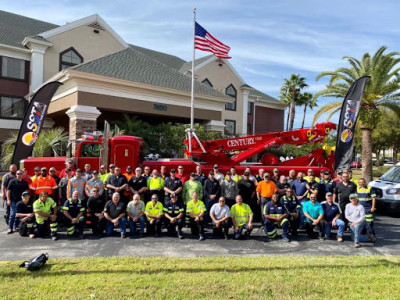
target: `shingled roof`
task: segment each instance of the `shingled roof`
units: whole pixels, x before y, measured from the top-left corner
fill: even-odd
[[[89,73],[136,82],[188,92],[191,92],[191,79],[181,73],[177,70],[131,47],[121,51],[72,67],[72,69],[83,72]],[[230,97],[201,83],[195,83],[195,92],[200,94],[222,98],[231,99]]]
[[[175,69],[179,70],[183,64],[187,62],[182,59],[176,56],[164,53],[146,48],[141,47],[136,45],[129,44],[130,47],[146,55],[159,61],[160,62],[165,64]]]
[[[25,48],[22,44],[23,40],[27,37],[31,37],[35,36],[40,33],[59,27],[58,25],[53,24],[37,20],[23,16],[15,14],[0,10],[0,44],[22,48]],[[38,39],[40,37],[34,37]],[[44,40],[43,38],[40,39]]]

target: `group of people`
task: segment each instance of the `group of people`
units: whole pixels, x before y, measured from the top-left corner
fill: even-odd
[[[282,227],[282,239],[287,242],[298,234],[298,229],[305,229],[310,238],[326,239],[330,237],[332,228],[337,228],[337,240],[342,243],[344,233],[349,226],[356,246],[360,246],[360,236],[365,231],[370,241],[375,241],[375,234],[373,228],[373,214],[375,210],[375,196],[364,180],[360,179],[357,184],[353,181],[349,172],[339,172],[336,178],[332,179],[329,171],[320,172],[321,177],[316,177],[312,169],[308,170],[307,175],[290,170],[288,177],[279,174],[279,170],[275,168],[272,175],[259,168],[257,176],[252,176],[250,168],[245,169],[243,175],[238,175],[234,166],[223,175],[216,164],[206,177],[200,164],[196,166],[196,171],[186,178],[183,165],[169,171],[163,166],[158,170],[145,166],[143,172],[139,166],[133,170],[129,165],[124,174],[119,166],[109,165],[109,171],[102,165],[99,171],[91,169],[90,165],[86,164],[83,170],[75,168],[73,161],[68,160],[65,167],[57,177],[55,167],[50,169],[37,167],[34,176],[28,176],[26,170],[18,170],[15,165],[10,165],[10,172],[3,177],[2,191],[8,207],[8,234],[18,230],[21,235],[33,238],[49,235],[56,241],[59,222],[64,225],[69,236],[77,235],[82,238],[85,226],[90,226],[95,235],[111,235],[116,227],[120,228],[120,236],[125,239],[128,226],[130,235],[136,235],[139,228],[139,236],[148,235],[160,236],[163,225],[167,228],[168,234],[184,239],[182,228],[187,225],[191,230],[191,234],[198,235],[200,241],[205,239],[204,228],[211,224],[214,237],[220,236],[229,239],[229,229],[233,227],[234,239],[249,238],[253,228],[253,222],[260,221],[268,238],[273,240],[277,235],[277,229]]]

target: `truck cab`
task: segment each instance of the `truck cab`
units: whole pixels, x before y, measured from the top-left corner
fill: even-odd
[[[103,162],[104,145],[108,146],[107,163],[118,165],[124,171],[129,164],[131,167],[142,166],[144,158],[144,142],[142,138],[131,136],[118,136],[108,139],[107,143],[104,143],[102,136],[96,137],[85,135],[77,146],[75,154],[70,157],[74,161],[76,168],[84,169],[85,164],[90,164],[93,171],[94,170],[99,170],[100,166]],[[31,157],[21,161],[21,168],[26,167],[29,175],[33,175],[33,171],[35,167],[55,167],[58,173],[65,168],[65,162],[68,157],[64,156],[62,157],[41,157],[39,158]]]

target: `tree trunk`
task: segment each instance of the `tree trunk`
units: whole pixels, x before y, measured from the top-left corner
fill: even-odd
[[[293,130],[294,121],[295,115],[295,104],[294,99],[291,104],[291,108],[290,121],[290,129],[288,130]]]
[[[396,145],[394,148],[393,146],[393,164],[395,165],[397,163],[397,159],[398,149]]]
[[[304,106],[304,111],[302,123],[301,129],[305,128],[304,127],[305,119],[307,108],[307,102]]]
[[[361,128],[362,134],[362,176],[366,181],[368,183],[373,180],[372,165],[372,146],[371,139],[372,129],[364,127]]]
[[[377,150],[376,153],[376,166],[379,167],[380,165],[380,150]]]
[[[291,103],[289,103],[287,115],[286,128],[287,132],[289,129],[289,121],[291,110]]]

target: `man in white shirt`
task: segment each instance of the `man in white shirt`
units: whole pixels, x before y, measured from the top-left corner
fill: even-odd
[[[357,248],[362,247],[359,243],[361,232],[366,226],[368,236],[371,242],[375,242],[375,239],[371,233],[366,223],[365,218],[365,210],[362,205],[358,203],[358,195],[354,193],[349,195],[350,203],[347,204],[345,208],[345,217],[349,222],[350,228],[353,234],[354,240],[354,246]]]
[[[216,237],[221,234],[221,229],[223,229],[224,235],[224,237],[227,241],[229,238],[228,234],[229,230],[229,224],[230,210],[228,206],[226,205],[224,197],[220,197],[219,202],[214,204],[211,209],[210,212],[210,216],[212,220],[213,228],[213,233],[214,237]]]

